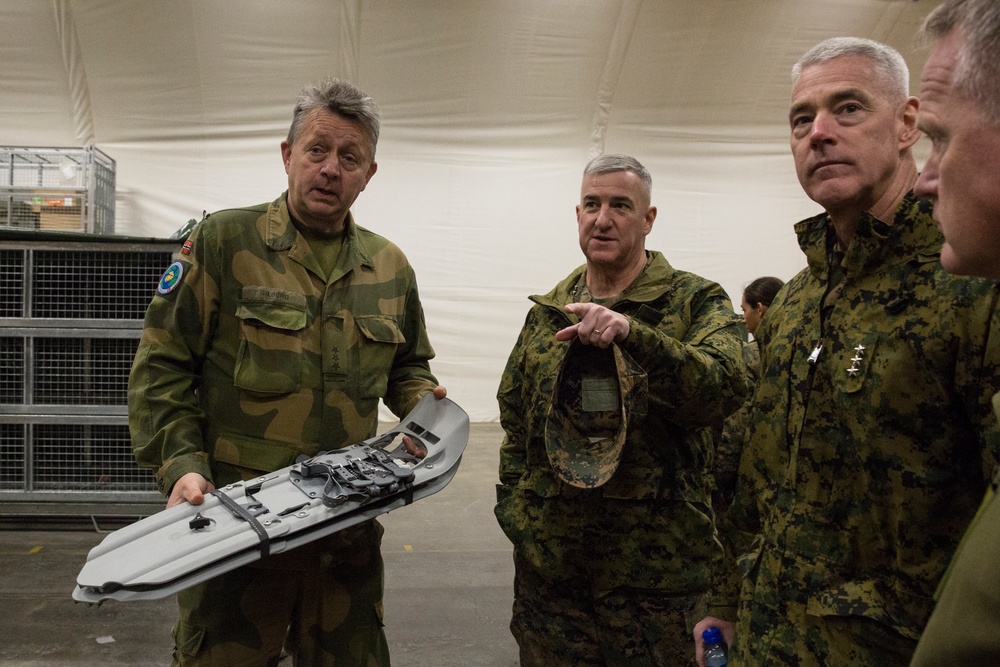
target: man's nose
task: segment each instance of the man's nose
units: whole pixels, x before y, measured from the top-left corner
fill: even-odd
[[[606,204],[601,206],[595,222],[597,226],[602,227],[610,226],[612,222],[611,209],[612,208]]]
[[[339,159],[334,154],[323,161],[320,171],[321,174],[327,177],[332,178],[338,177],[340,172],[340,166]]]
[[[835,139],[836,120],[831,114],[824,112],[818,112],[810,125],[809,139],[813,143],[829,143]]]

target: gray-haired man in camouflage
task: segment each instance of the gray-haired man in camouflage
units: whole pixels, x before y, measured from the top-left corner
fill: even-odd
[[[199,505],[211,489],[289,465],[298,457],[351,444],[375,435],[379,398],[397,415],[405,415],[426,392],[445,395],[428,368],[432,356],[414,274],[402,252],[389,241],[355,224],[349,209],[378,168],[374,160],[380,116],[372,99],[348,82],[331,79],[302,91],[282,151],[289,189],[272,203],[211,214],[198,225],[162,278],[148,311],[129,386],[130,425],[137,462],[156,471],[156,480],[171,506],[184,501]],[[382,623],[381,527],[373,520],[223,575],[179,593],[180,618],[174,629],[174,665],[276,666],[284,645],[297,665],[388,666],[389,658]]]
[[[931,610],[933,592],[984,492],[998,453],[990,446],[991,398],[1000,388],[1000,351],[997,286],[990,281],[949,276],[940,265],[942,237],[931,217],[931,204],[912,193],[918,172],[910,149],[919,137],[915,124],[919,102],[908,94],[909,75],[897,51],[869,40],[839,37],[814,46],[794,67],[790,112],[791,146],[801,186],[827,212],[801,222],[795,228],[808,264],[777,296],[758,330],[762,363],[735,500],[729,511],[744,571],[731,658],[733,664],[850,667],[907,665]]]
[[[580,244],[587,261],[546,295],[530,297],[534,303],[509,359],[498,393],[505,438],[501,448],[496,517],[514,545],[515,595],[511,625],[524,667],[571,667],[607,665],[642,667],[686,664],[694,658],[689,632],[722,555],[711,506],[712,429],[740,404],[746,389],[742,365],[740,327],[725,292],[715,283],[673,268],[661,253],[644,249],[657,209],[650,206],[651,180],[643,165],[628,156],[605,155],[586,166],[577,214]]]

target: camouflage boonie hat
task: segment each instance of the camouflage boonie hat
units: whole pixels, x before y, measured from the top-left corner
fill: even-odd
[[[573,341],[562,362],[545,423],[544,438],[550,465],[558,477],[568,484],[581,488],[596,488],[606,483],[617,470],[626,438],[629,420],[645,415],[647,384],[646,375],[630,356],[616,345],[603,349]]]

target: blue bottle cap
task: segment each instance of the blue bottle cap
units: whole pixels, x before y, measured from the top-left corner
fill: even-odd
[[[710,627],[703,631],[702,636],[704,642],[708,645],[721,643],[722,639],[721,633],[717,627]]]

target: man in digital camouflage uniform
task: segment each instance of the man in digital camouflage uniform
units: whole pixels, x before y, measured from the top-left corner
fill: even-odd
[[[947,0],[926,18],[922,32],[936,43],[924,67],[917,125],[931,139],[931,152],[914,190],[935,202],[935,219],[940,223],[945,240],[941,258],[943,267],[951,273],[987,276],[1000,281],[1000,75],[1000,4],[993,0]],[[913,667],[938,667],[1000,664],[1000,507],[997,491],[1000,469],[995,467],[991,485],[938,590],[938,602],[921,637],[912,663]],[[994,410],[1000,413],[1000,395],[993,397]]]
[[[290,465],[297,457],[352,444],[375,434],[379,398],[397,415],[406,415],[426,392],[445,396],[428,367],[432,354],[413,271],[397,246],[356,224],[348,210],[374,173],[380,113],[371,98],[347,82],[331,79],[302,91],[282,153],[289,189],[272,203],[212,213],[198,225],[164,276],[149,307],[129,386],[130,424],[137,462],[152,469],[169,506],[186,501],[197,505],[211,489]],[[277,665],[283,644],[297,665],[389,665],[382,623],[381,528],[374,519],[286,553],[274,555],[179,593],[180,619],[174,628],[176,665]]]
[[[729,512],[744,572],[731,661],[740,665],[816,665],[825,667],[907,665],[931,610],[933,591],[981,498],[997,456],[985,441],[991,397],[1000,387],[1000,342],[997,338],[997,289],[992,282],[948,276],[939,263],[942,238],[931,217],[931,205],[911,192],[918,173],[910,148],[918,139],[915,121],[919,101],[908,96],[908,71],[897,51],[869,40],[834,38],[814,47],[795,65],[790,113],[791,146],[800,184],[827,212],[799,223],[795,229],[809,265],[778,294],[759,330],[762,366],[734,503]],[[698,624],[723,625],[716,618]]]
[[[628,156],[607,155],[594,159],[585,170],[577,214],[580,244],[587,261],[546,295],[530,297],[534,303],[509,360],[497,394],[505,436],[500,455],[497,518],[514,545],[515,595],[511,625],[524,667],[619,665],[635,667],[686,664],[694,657],[689,634],[692,622],[704,614],[703,597],[722,554],[710,505],[711,430],[739,405],[745,393],[740,330],[729,300],[719,285],[672,267],[661,253],[644,249],[657,212],[650,204],[651,179],[643,166]]]

